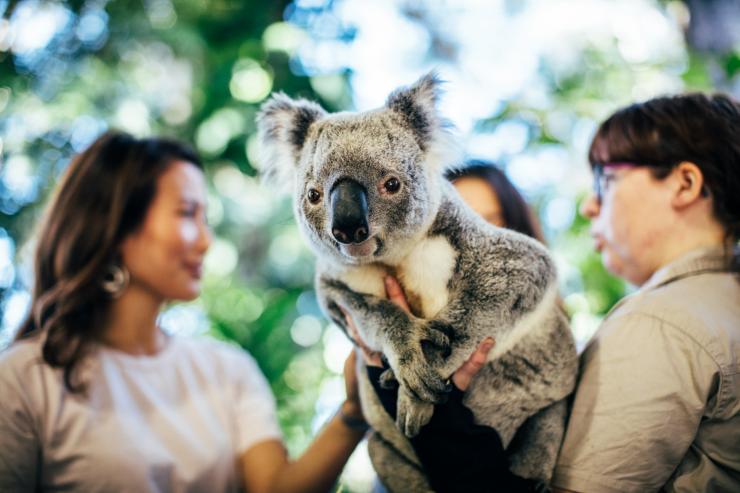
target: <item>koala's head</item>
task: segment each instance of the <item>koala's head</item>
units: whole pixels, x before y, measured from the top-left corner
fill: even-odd
[[[263,157],[263,172],[269,181],[292,185],[295,213],[301,228],[318,255],[346,264],[360,264],[374,262],[396,263],[431,225],[438,210],[442,194],[443,170],[454,148],[445,123],[438,115],[436,107],[440,83],[432,73],[407,88],[401,88],[390,95],[384,107],[369,112],[328,114],[317,104],[304,100],[294,100],[282,94],[275,95],[263,105],[257,120]]]

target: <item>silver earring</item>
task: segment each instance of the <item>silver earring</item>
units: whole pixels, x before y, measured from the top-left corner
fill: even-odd
[[[124,267],[112,263],[107,269],[106,273],[103,280],[102,285],[103,290],[109,294],[113,299],[120,297],[128,286],[130,277],[128,270]]]

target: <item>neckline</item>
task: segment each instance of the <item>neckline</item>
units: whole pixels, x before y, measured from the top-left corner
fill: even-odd
[[[729,270],[729,262],[727,250],[721,245],[712,245],[714,246],[702,247],[690,251],[682,255],[673,261],[657,270],[644,285],[640,287],[639,291],[644,291],[656,288],[682,278],[706,272],[719,272]],[[732,255],[732,249],[728,253]]]
[[[151,367],[149,366],[157,365],[166,360],[175,352],[174,349],[179,342],[179,338],[173,335],[167,335],[166,343],[162,349],[154,354],[145,354],[139,355],[130,353],[102,343],[98,343],[98,350],[100,354],[130,366]]]

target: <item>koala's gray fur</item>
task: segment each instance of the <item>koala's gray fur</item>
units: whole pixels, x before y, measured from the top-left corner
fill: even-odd
[[[334,322],[348,331],[340,306],[351,314],[366,345],[385,354],[391,369],[383,377],[399,380],[398,418],[394,426],[361,370],[360,392],[366,417],[374,429],[369,445],[372,461],[383,483],[392,491],[426,491],[430,489],[407,437],[412,436],[431,418],[435,403],[442,402],[449,387],[448,380],[487,335],[497,340],[487,365],[475,376],[463,399],[479,423],[494,427],[510,452],[512,472],[548,483],[561,442],[566,416],[564,399],[574,388],[578,361],[570,330],[557,302],[555,268],[543,245],[521,234],[491,226],[465,205],[441,173],[454,147],[436,108],[439,82],[431,73],[410,87],[391,93],[384,107],[370,112],[328,114],[317,104],[277,94],[264,104],[257,120],[265,174],[293,186],[295,215],[301,230],[317,256],[317,290],[322,307]],[[402,282],[414,315],[410,315],[385,298],[383,276],[393,274]],[[398,191],[390,178],[400,181]]]

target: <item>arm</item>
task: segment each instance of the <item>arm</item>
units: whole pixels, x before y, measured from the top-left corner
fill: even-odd
[[[359,339],[372,348],[382,350],[402,388],[427,403],[443,402],[449,389],[448,384],[438,371],[439,361],[428,361],[427,355],[440,355],[449,352],[451,327],[440,320],[427,320],[416,317],[390,300],[367,294],[357,293],[340,281],[326,278],[320,280],[321,296],[328,300],[326,304],[334,320],[344,327],[349,336],[355,339],[348,328],[342,312],[349,315],[356,325],[355,333],[359,333]],[[457,365],[460,366],[477,345],[474,343]],[[424,350],[430,349],[431,353]]]
[[[260,442],[246,450],[239,459],[240,468],[243,475],[245,488],[248,493],[292,493],[325,492],[330,490],[356,446],[364,436],[365,432],[348,426],[338,413],[328,422],[305,452],[296,461],[289,461],[284,445],[278,440],[268,440]],[[341,407],[341,414],[353,420],[363,419],[358,396],[355,369],[355,352],[353,351],[345,362],[344,372],[347,390],[347,398]]]
[[[0,435],[0,491],[35,491],[39,473],[40,446],[34,429],[32,416],[26,401],[15,384],[0,377]],[[0,374],[5,373],[4,377],[12,375],[11,369],[0,367]]]

